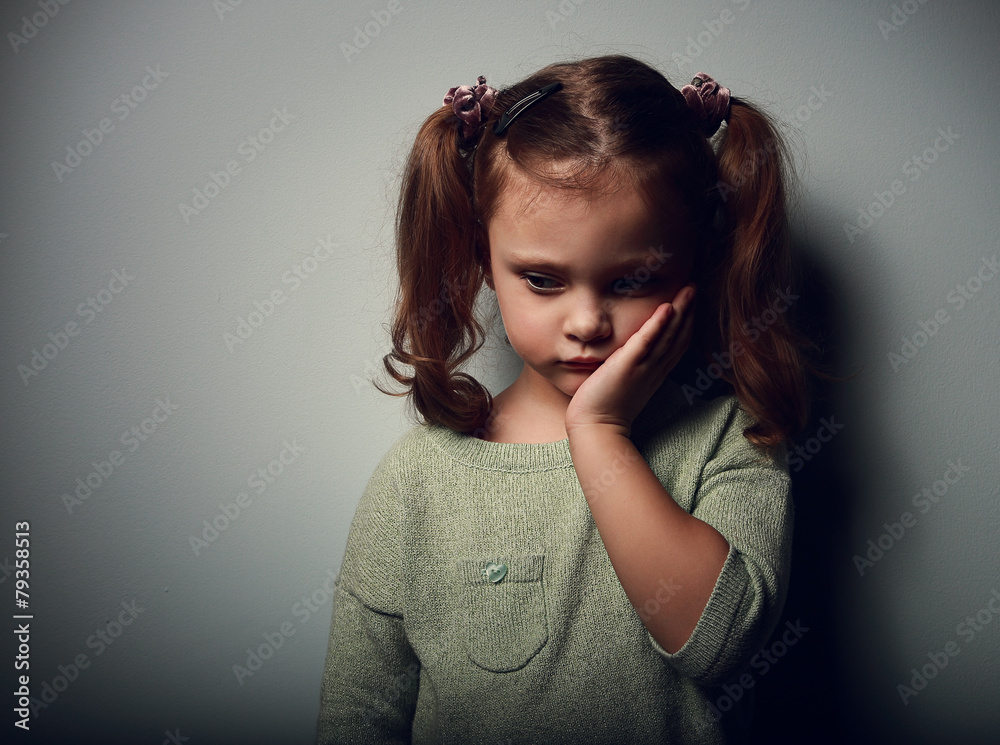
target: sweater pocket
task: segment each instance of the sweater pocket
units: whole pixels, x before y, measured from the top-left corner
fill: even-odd
[[[544,556],[535,554],[501,556],[482,559],[463,559],[458,562],[459,576],[464,587],[467,649],[469,658],[478,666],[491,672],[510,672],[524,667],[546,644],[548,636],[545,596],[542,580]]]

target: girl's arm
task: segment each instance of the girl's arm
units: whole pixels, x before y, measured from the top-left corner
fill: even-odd
[[[674,654],[689,638],[704,610],[729,553],[729,543],[715,528],[688,513],[673,500],[629,438],[610,425],[594,424],[574,428],[569,437],[572,458],[588,504],[612,564],[626,593],[652,636],[667,651]],[[657,608],[661,612],[649,613],[648,608]],[[606,487],[609,473],[614,480]]]
[[[320,709],[316,741],[319,745],[359,742],[382,745],[409,743],[419,687],[420,664],[408,641],[403,627],[400,578],[401,504],[397,487],[399,451],[394,447],[382,460],[371,478],[359,503],[352,523],[344,558],[334,591],[331,630],[322,680]]]
[[[566,426],[572,458],[588,504],[618,578],[653,639],[668,653],[676,653],[686,643],[703,613],[730,552],[729,542],[712,526],[688,513],[672,499],[629,438],[631,423],[676,364],[689,343],[692,328],[694,287],[682,288],[672,303],[659,306],[647,322],[579,387],[566,412]],[[650,607],[660,608],[658,613],[643,612]]]
[[[401,618],[382,614],[369,608],[338,584],[334,594],[331,632],[322,680],[316,744],[321,745],[360,742],[382,745],[410,743],[412,723],[419,686],[420,664],[407,641]]]

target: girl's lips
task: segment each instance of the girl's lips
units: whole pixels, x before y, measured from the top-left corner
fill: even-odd
[[[595,369],[603,363],[603,360],[595,359],[591,360],[581,359],[575,359],[573,360],[567,360],[560,363],[571,368],[586,369]]]

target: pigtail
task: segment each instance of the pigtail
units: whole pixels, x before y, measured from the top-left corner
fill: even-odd
[[[733,98],[727,129],[718,150],[718,193],[723,226],[723,258],[711,289],[717,303],[723,347],[732,356],[732,364],[724,378],[733,385],[736,395],[756,422],[743,433],[752,442],[770,452],[805,426],[809,412],[808,374],[814,369],[804,350],[815,346],[795,329],[792,318],[797,276],[787,235],[786,198],[786,165],[789,161],[783,142],[766,115],[746,103]]]
[[[482,427],[493,404],[490,392],[470,375],[457,370],[484,344],[485,331],[474,315],[475,301],[484,278],[481,257],[477,256],[479,231],[471,195],[470,155],[460,141],[453,108],[444,106],[427,119],[418,134],[405,166],[396,222],[397,264],[400,281],[391,333],[393,351],[382,358],[389,375],[409,390],[397,393],[378,388],[389,395],[412,395],[411,401],[424,420],[467,433]],[[412,374],[403,373],[397,366],[412,366]]]

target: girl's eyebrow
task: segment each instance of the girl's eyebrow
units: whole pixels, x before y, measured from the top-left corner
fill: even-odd
[[[605,268],[612,273],[632,270],[641,265],[649,265],[651,272],[665,265],[664,258],[669,258],[671,254],[662,252],[658,253],[654,250],[647,250]],[[544,269],[560,272],[566,272],[570,267],[551,260],[547,257],[515,254],[510,254],[506,260],[510,264],[525,267]]]

